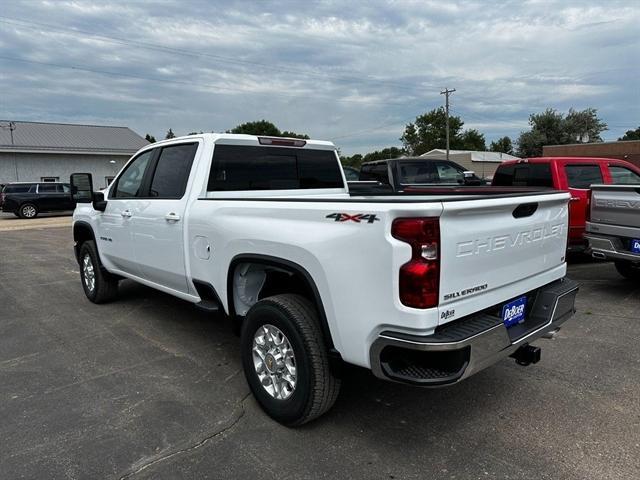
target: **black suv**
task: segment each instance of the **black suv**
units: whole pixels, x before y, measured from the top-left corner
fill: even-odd
[[[471,172],[466,172],[462,166],[452,161],[432,159],[420,157],[407,157],[362,163],[359,177],[359,181],[377,181],[384,185],[390,185],[394,191],[403,191],[405,186],[432,185],[481,185],[485,183]]]
[[[41,212],[66,211],[75,209],[75,203],[71,197],[69,184],[48,182],[42,183],[28,183],[9,183],[4,186],[0,195],[0,210],[7,212],[11,212],[22,218],[34,218]]]

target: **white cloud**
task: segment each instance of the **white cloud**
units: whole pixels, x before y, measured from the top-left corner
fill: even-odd
[[[74,1],[55,2],[49,0],[4,3],[0,23],[0,56],[48,64],[25,63],[3,58],[0,89],[11,94],[3,96],[2,109],[21,120],[85,121],[126,124],[139,132],[162,136],[170,126],[177,133],[228,129],[241,122],[263,118],[272,120],[282,129],[304,132],[318,138],[338,138],[343,152],[349,153],[398,144],[406,120],[441,104],[440,88],[447,86],[458,89],[452,99],[453,113],[462,116],[468,128],[478,128],[490,138],[517,134],[527,126],[528,114],[550,107],[562,110],[594,106],[612,127],[606,138],[614,138],[637,124],[640,117],[640,41],[636,33],[640,10],[633,2],[560,1],[456,2],[423,1],[343,2],[261,2],[248,9],[245,2],[216,2],[215,8],[208,3],[169,1],[158,3]],[[60,65],[84,69],[64,69]]]

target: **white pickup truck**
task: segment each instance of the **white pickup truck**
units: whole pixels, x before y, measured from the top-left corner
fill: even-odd
[[[554,331],[573,314],[577,284],[565,277],[569,193],[493,187],[425,187],[399,193],[366,193],[366,183],[351,195],[334,146],[330,142],[223,134],[201,134],[150,144],[135,154],[106,190],[94,193],[90,174],[73,174],[72,189],[77,205],[73,219],[73,233],[84,291],[91,302],[101,303],[115,298],[119,280],[128,278],[232,318],[240,334],[242,360],[246,378],[257,401],[270,416],[285,425],[300,425],[329,410],[339,391],[342,361],[370,369],[379,378],[423,386],[441,386],[455,383],[510,355],[522,364],[536,363],[541,351],[528,342]]]

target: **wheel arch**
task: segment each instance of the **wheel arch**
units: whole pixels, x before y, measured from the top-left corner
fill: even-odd
[[[317,308],[320,325],[327,347],[330,352],[339,355],[335,348],[322,299],[316,284],[312,277],[306,269],[297,263],[282,258],[259,254],[242,254],[234,256],[229,265],[227,276],[227,300],[229,317],[236,317],[234,293],[234,276],[237,268],[243,264],[259,265],[265,267],[270,267],[278,271],[288,272],[298,279],[301,280],[309,293],[309,298]],[[292,293],[290,292],[278,292],[281,293]],[[264,285],[260,286],[261,291]]]
[[[90,224],[86,222],[82,221],[75,221],[73,227],[74,250],[75,256],[77,261],[79,261],[80,246],[86,241],[93,240],[96,244],[97,249],[97,244],[94,232]]]

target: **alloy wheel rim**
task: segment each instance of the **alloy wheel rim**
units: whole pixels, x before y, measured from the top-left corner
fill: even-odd
[[[86,254],[83,259],[83,275],[85,284],[88,290],[91,292],[95,289],[95,274],[93,264],[90,255]]]
[[[35,216],[35,208],[32,206],[24,206],[22,210],[24,216],[30,218],[34,216]]]
[[[255,371],[263,388],[273,398],[280,400],[287,400],[295,390],[297,382],[297,372],[294,352],[286,335],[278,328],[270,324],[266,324],[259,327],[254,336],[252,350],[252,354]]]

